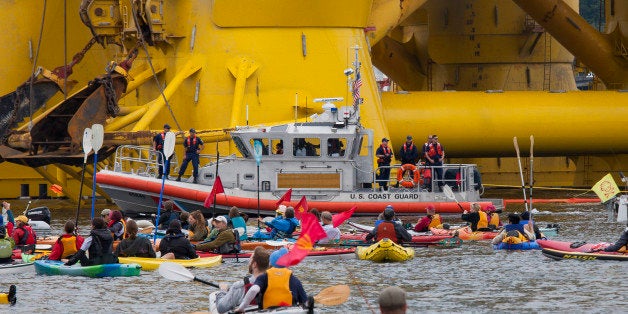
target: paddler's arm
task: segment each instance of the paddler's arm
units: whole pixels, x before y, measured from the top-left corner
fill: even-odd
[[[238,307],[233,311],[236,312],[243,312],[246,308],[257,295],[260,291],[260,287],[257,285],[252,285],[245,295],[242,301]]]

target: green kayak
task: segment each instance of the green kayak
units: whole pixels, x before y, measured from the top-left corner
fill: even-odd
[[[35,263],[35,269],[38,275],[57,275],[80,276],[98,278],[103,277],[140,276],[141,266],[137,264],[105,264],[89,266],[82,266],[78,264],[71,266],[66,266],[63,262],[51,260],[37,260]]]

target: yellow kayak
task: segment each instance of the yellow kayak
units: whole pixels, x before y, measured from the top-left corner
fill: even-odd
[[[193,267],[196,268],[209,268],[221,264],[222,260],[222,255],[207,257],[202,257],[194,259],[167,259],[155,258],[133,257],[119,257],[119,263],[126,264],[130,264],[135,263],[141,265],[141,269],[147,271],[153,271],[158,269],[162,262],[172,262],[183,266],[187,268]]]
[[[368,247],[357,247],[356,254],[360,260],[370,260],[376,262],[398,262],[408,260],[413,258],[415,253],[413,248],[405,248],[395,243],[389,239],[385,238],[374,244]]]

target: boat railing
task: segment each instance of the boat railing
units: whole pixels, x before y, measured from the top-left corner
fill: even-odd
[[[117,147],[114,162],[114,171],[118,172],[135,174],[145,176],[157,177],[158,175],[159,167],[164,165],[164,160],[162,152],[154,150],[152,147],[145,146],[125,145]],[[172,154],[169,164],[171,175],[178,171],[178,160],[176,154]]]
[[[415,166],[419,176],[417,184],[414,181],[414,172],[402,175],[404,179],[400,182],[397,178],[398,171],[401,171],[401,164],[394,164],[396,165],[378,167],[373,174],[373,182],[378,183],[373,185],[373,191],[382,190],[383,183],[386,182],[389,189],[401,189],[414,192],[421,191],[431,192],[432,191],[438,192],[442,191],[441,187],[446,184],[450,186],[454,191],[463,192],[472,191],[473,189],[477,190],[481,182],[475,182],[475,178],[471,177],[477,171],[475,165],[467,164],[445,164],[441,166],[429,166],[421,165]],[[376,174],[383,169],[391,169],[391,174],[388,180],[378,179]]]
[[[199,157],[199,167],[204,167],[214,165],[216,165],[216,161],[220,164],[234,161],[238,159],[245,159],[243,158],[239,158],[234,154],[229,155],[225,156],[221,156],[209,154],[200,154]]]

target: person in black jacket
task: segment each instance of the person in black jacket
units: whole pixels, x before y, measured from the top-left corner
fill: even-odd
[[[376,153],[377,160],[379,171],[379,173],[376,178],[377,183],[385,190],[389,190],[387,186],[390,176],[390,165],[392,157],[392,151],[388,145],[389,140],[387,138],[383,138],[380,147],[377,148]]]
[[[159,250],[161,254],[161,258],[168,259],[192,259],[198,257],[194,248],[190,242],[181,231],[181,225],[179,220],[173,220],[170,224],[166,232],[166,236],[162,239],[159,245]]]
[[[138,229],[137,223],[133,220],[129,220],[126,225],[126,229],[128,234],[127,238],[123,239],[116,248],[114,255],[118,256],[127,257],[146,257],[155,258],[156,254],[153,248],[152,244],[148,238],[142,237],[137,237]]]
[[[623,232],[620,237],[620,238],[616,243],[605,248],[604,251],[609,252],[613,252],[620,251],[623,247],[624,251],[628,249],[628,226]]]
[[[73,265],[80,261],[81,265],[85,266],[105,264],[113,264],[118,263],[118,258],[112,254],[113,241],[114,241],[112,233],[107,228],[106,224],[102,217],[95,217],[92,221],[92,229],[90,232],[89,237],[85,239],[79,251],[71,258],[68,261],[65,265]],[[89,258],[85,255],[85,251],[89,252]]]
[[[411,164],[416,165],[418,160],[419,156],[418,148],[414,145],[412,136],[408,135],[405,143],[401,147],[399,156],[401,160],[402,165],[405,164]]]

